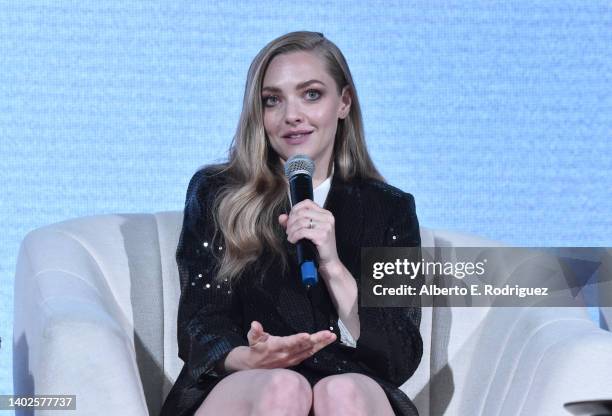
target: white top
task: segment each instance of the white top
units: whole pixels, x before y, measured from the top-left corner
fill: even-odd
[[[313,190],[314,202],[321,207],[323,207],[331,185],[331,176],[324,181],[315,188]],[[340,331],[341,339],[341,343],[351,347],[356,347],[356,342],[355,340],[346,327],[340,319],[338,319],[338,326]],[[333,174],[333,168],[332,170],[332,176]]]

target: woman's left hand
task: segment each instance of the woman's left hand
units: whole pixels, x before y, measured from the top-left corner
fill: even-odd
[[[337,252],[335,234],[335,220],[332,213],[320,207],[311,200],[307,199],[300,202],[291,208],[289,215],[283,214],[279,215],[279,222],[286,230],[288,241],[294,244],[298,241],[305,238],[311,241],[316,246],[319,256],[319,267],[325,269],[340,262]]]

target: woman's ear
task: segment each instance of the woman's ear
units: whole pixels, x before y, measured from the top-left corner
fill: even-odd
[[[347,84],[342,90],[341,100],[341,104],[339,109],[338,116],[339,119],[343,119],[347,117],[350,111],[352,101],[352,97],[350,88]]]

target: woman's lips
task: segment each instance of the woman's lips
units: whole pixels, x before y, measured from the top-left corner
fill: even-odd
[[[309,137],[312,132],[308,132],[310,133],[305,133],[283,137],[283,138],[288,144],[295,145],[301,144],[308,140]]]

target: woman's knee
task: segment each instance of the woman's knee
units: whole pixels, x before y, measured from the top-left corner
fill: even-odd
[[[270,369],[261,375],[259,388],[260,390],[259,399],[255,410],[265,414],[277,414],[277,409],[279,414],[308,414],[310,408],[312,403],[312,390],[308,381],[300,374],[294,371],[286,369]]]
[[[318,382],[313,389],[314,403],[313,407],[316,415],[332,415],[337,414],[368,415],[368,393],[364,386],[364,381],[359,377],[367,377],[360,374],[350,374],[343,374],[326,377]]]
[[[307,415],[312,403],[312,391],[309,383],[302,375],[294,371],[283,369],[254,369],[239,371],[229,375],[219,382],[202,404],[198,410],[195,416],[224,414],[247,415]]]

